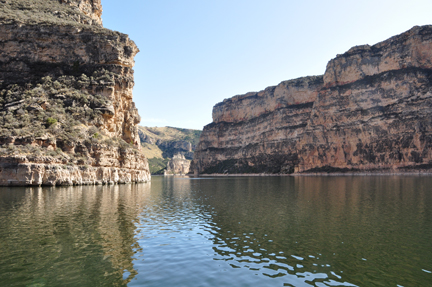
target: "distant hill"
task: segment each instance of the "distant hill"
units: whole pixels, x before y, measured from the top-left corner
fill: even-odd
[[[185,156],[186,159],[191,160],[193,159],[193,154],[200,137],[202,130],[185,129],[172,127],[150,127],[138,126],[139,135],[143,149],[143,152],[148,159],[151,174],[163,174],[163,171],[166,167],[169,160],[173,158],[174,155],[179,153]]]

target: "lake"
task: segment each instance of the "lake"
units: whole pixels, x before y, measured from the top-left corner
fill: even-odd
[[[0,286],[290,286],[432,286],[432,177],[410,176],[335,176],[331,177],[230,177],[208,178],[153,177],[151,183],[126,185],[41,188],[0,188]]]

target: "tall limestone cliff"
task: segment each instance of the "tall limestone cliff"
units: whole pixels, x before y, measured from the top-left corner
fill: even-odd
[[[372,46],[367,45],[354,47],[330,61],[323,76],[301,78],[284,82],[275,87],[270,87],[258,93],[250,93],[225,100],[213,107],[213,122],[204,128],[190,170],[201,173],[281,173],[367,171],[402,172],[413,171],[432,171],[432,26],[416,26],[406,32]]]
[[[139,50],[127,35],[102,28],[102,8],[100,0],[0,0],[0,93],[0,185],[58,185],[139,182],[150,180],[147,160],[140,150],[140,141],[137,128],[140,118],[132,98],[134,57]]]

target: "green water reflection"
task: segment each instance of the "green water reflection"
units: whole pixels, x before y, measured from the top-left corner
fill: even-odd
[[[140,210],[150,190],[150,185],[138,185],[103,187],[32,188],[5,188],[0,191],[0,286],[124,286],[137,273],[133,266],[132,255],[140,249],[134,237],[135,223]],[[131,274],[130,278],[122,278],[125,270]]]
[[[151,184],[112,186],[52,188],[0,188],[0,286],[335,286],[429,286],[432,282],[432,177],[377,177],[265,177],[205,178],[195,179],[153,176]]]

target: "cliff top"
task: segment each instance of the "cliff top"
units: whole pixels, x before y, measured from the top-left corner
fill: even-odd
[[[273,91],[280,86],[289,87],[287,86],[296,87],[301,87],[310,85],[314,85],[322,81],[323,75],[317,76],[311,76],[301,77],[294,79],[283,81],[275,86],[270,86],[265,89],[258,92],[249,92],[245,94],[237,95],[230,98],[226,98],[221,102],[217,103],[214,107],[218,107],[230,103],[239,101],[264,95],[266,92]]]
[[[391,46],[395,47],[399,44],[401,44],[410,38],[417,36],[425,36],[429,35],[428,37],[430,38],[432,34],[432,25],[424,25],[422,26],[415,26],[408,30],[400,34],[391,37],[383,41],[377,43],[371,46],[372,45],[367,44],[355,46],[351,48],[346,52],[342,54],[337,54],[336,58],[346,57],[367,52],[378,52],[383,49],[389,48]]]
[[[324,86],[330,86],[352,83],[366,77],[389,71],[415,67],[420,68],[432,68],[432,52],[430,48],[432,44],[432,25],[426,25],[424,26],[416,26],[405,32],[378,43],[372,46],[368,45],[357,46],[353,47],[343,54],[340,54],[328,62],[324,76]]]
[[[34,25],[46,24],[47,25],[53,24],[58,25],[82,25],[98,27],[102,27],[102,21],[101,17],[102,11],[102,6],[100,0],[0,0],[0,5],[3,7],[0,10],[0,24],[7,24],[16,23]]]
[[[276,86],[270,86],[263,90],[258,92],[250,92],[225,99],[214,106],[216,108],[250,99],[258,98],[272,92],[279,87],[296,87],[307,86],[323,80],[325,85],[334,85],[336,82],[343,83],[353,82],[366,76],[390,70],[396,70],[405,67],[415,66],[426,67],[430,67],[429,49],[421,47],[423,43],[432,42],[432,25],[425,25],[423,26],[414,26],[409,30],[373,45],[363,45],[355,46],[351,48],[343,54],[339,54],[328,62],[324,75],[302,77],[282,82]],[[417,48],[410,48],[414,46]]]

